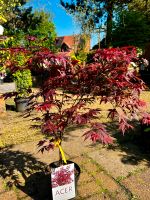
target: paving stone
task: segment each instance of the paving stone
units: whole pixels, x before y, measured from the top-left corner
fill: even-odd
[[[87,172],[81,172],[78,183],[78,185],[80,185],[86,182],[87,184],[87,182],[91,182],[93,179],[92,175],[91,177]]]
[[[73,199],[77,200],[81,200],[81,197],[77,196]]]
[[[6,192],[5,192],[1,194],[0,195],[0,200],[17,200],[17,197],[15,192],[13,191],[8,191]]]
[[[29,197],[27,197],[22,200],[34,200],[34,199],[28,196]]]
[[[78,195],[82,197],[83,198],[93,195],[96,193],[97,193],[102,189],[93,181],[91,182],[89,182],[89,183],[78,186],[77,191]]]
[[[79,165],[85,165],[88,161],[89,163],[89,159],[82,156],[78,156],[80,157],[76,157],[72,159],[71,160]]]
[[[16,86],[15,82],[10,82],[12,83],[6,83],[0,84],[0,93],[3,94],[4,94],[8,92],[12,92],[16,91]]]
[[[118,195],[114,194],[109,194],[109,195],[102,192],[98,194],[90,196],[91,197],[86,198],[86,200],[128,200],[129,199],[127,195],[126,196],[125,192],[120,190],[121,191],[116,194]]]
[[[110,197],[106,196],[108,195],[102,194],[95,194],[97,195],[93,195],[90,197],[86,198],[86,200],[111,200]]]
[[[130,199],[128,195],[126,194],[124,190],[120,190],[116,195],[115,193],[115,200],[129,200]]]
[[[84,164],[84,167],[87,171],[91,173],[96,172],[99,170],[99,169],[96,164],[92,163],[90,159],[89,160],[88,164],[87,162],[85,166]]]
[[[89,163],[88,159],[87,159],[82,156],[78,157],[77,157],[73,159],[68,159],[70,160],[77,164],[80,168],[80,171],[83,172],[84,170],[84,166],[85,166],[88,161]]]
[[[88,199],[95,200],[111,199],[109,200],[127,200],[128,198],[124,191],[120,189],[120,186],[110,177],[99,169],[99,167],[95,164],[88,158],[80,155],[88,152],[88,155],[96,162],[101,166],[105,168],[109,173],[113,175],[115,178],[119,176],[126,176],[130,172],[138,169],[147,167],[147,162],[141,159],[137,164],[135,164],[128,162],[124,162],[129,155],[125,152],[118,149],[115,150],[101,149],[98,152],[94,145],[92,148],[85,143],[83,144],[81,139],[83,134],[81,130],[76,131],[72,131],[70,135],[69,134],[70,139],[66,140],[63,144],[63,148],[66,153],[69,157],[73,157],[78,156],[72,160],[80,166],[81,164],[81,175],[79,180],[78,189],[79,195],[75,198],[84,200]],[[149,200],[150,194],[150,179],[150,170],[148,172],[141,174],[131,177],[125,179],[123,183],[133,194],[137,194],[141,200]],[[37,142],[35,141],[33,142],[16,145],[11,148],[11,151],[21,151],[25,153],[29,153],[38,160],[44,163],[49,163],[54,161],[58,159],[58,149],[52,153],[46,152],[43,154],[37,152]],[[14,193],[10,194],[10,192],[5,192],[0,195],[0,200],[16,200],[16,197]],[[18,197],[23,200],[34,200],[30,197],[24,197],[25,193],[18,193]],[[107,196],[107,190],[110,191],[110,196],[111,193],[113,198]],[[82,165],[86,169],[82,171]],[[100,180],[101,185],[102,186],[98,185]],[[101,194],[104,188],[104,194]],[[90,172],[92,175],[91,177]],[[106,188],[106,194],[105,192]]]
[[[106,189],[110,191],[110,192],[114,192],[120,189],[119,185],[114,181],[116,180],[114,180],[107,175],[103,172],[97,172],[97,173],[93,175],[96,180],[97,183],[100,184],[103,189]]]
[[[135,171],[139,169],[145,169],[143,168],[147,167],[148,163],[146,160],[142,159],[142,156],[138,155],[135,156],[129,155],[125,152],[118,149],[116,150],[117,151],[104,148],[100,150],[88,153],[89,158],[90,157],[99,164],[105,168],[107,172],[111,174],[112,176],[116,178],[120,176],[125,176],[125,177],[131,172]],[[135,148],[133,144],[130,148],[130,149]],[[134,157],[134,159],[130,159],[133,157]],[[137,162],[136,160],[137,158]]]
[[[19,199],[23,199],[27,197],[27,194],[20,190],[17,191],[17,196]]]
[[[4,84],[0,84],[0,96],[3,94],[8,92],[12,92],[16,90],[16,86],[15,83],[2,83]],[[0,113],[1,117],[4,116],[6,116],[6,106],[4,98],[0,98]]]
[[[124,180],[122,182],[131,192],[141,200],[149,200],[150,198],[150,169],[146,169],[148,170],[139,173],[135,175],[133,175],[128,178],[127,178]]]

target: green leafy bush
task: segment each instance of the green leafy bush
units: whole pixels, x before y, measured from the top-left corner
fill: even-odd
[[[32,87],[32,80],[31,71],[29,69],[25,69],[23,70],[18,70],[14,73],[13,74],[13,79],[15,82],[17,87],[18,97],[27,97],[29,93],[29,89]]]

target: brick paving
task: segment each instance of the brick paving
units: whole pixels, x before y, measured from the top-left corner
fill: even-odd
[[[143,200],[149,200],[150,194],[150,169],[146,169],[123,179],[120,184],[118,181],[106,173],[108,172],[104,170],[92,159],[87,157],[87,155],[83,155],[77,157],[73,159],[72,160],[77,163],[81,166],[81,172],[80,177],[78,182],[77,195],[75,199],[79,199],[92,200],[127,200],[135,198]],[[5,184],[4,179],[3,181],[1,177],[0,182],[0,200],[31,200],[36,199],[33,197],[31,197],[22,191],[18,189],[13,187],[13,189],[8,189]],[[43,199],[38,199],[36,198],[37,200],[41,200]]]
[[[72,148],[69,148],[68,141],[64,142],[63,148],[67,154],[68,159],[72,160],[80,166],[81,170],[80,178],[79,178],[77,190],[76,200],[137,200],[150,200],[150,176],[149,161],[140,155],[138,151],[134,154],[134,162],[137,157],[137,162],[132,163],[131,156],[130,154],[119,149],[111,150],[97,146],[92,147],[87,143],[78,142],[81,137],[82,133],[77,132],[77,138],[75,133],[73,131],[71,139]],[[19,188],[14,186],[10,188],[5,184],[13,179],[13,181],[18,179],[21,183],[23,185],[25,184],[23,180],[28,176],[38,171],[47,164],[55,160],[58,153],[58,151],[44,154],[37,153],[36,146],[37,142],[30,142],[25,144],[15,145],[14,147],[6,149],[6,152],[0,151],[0,175],[3,177],[0,177],[0,200],[48,200],[48,199],[36,196],[36,198],[32,196],[28,193],[23,190],[24,186]],[[40,183],[44,185],[41,180],[36,180]],[[129,157],[129,161],[127,162],[127,157]],[[30,186],[29,190],[33,190]],[[132,146],[129,147],[133,150]],[[125,160],[126,162],[122,162]]]

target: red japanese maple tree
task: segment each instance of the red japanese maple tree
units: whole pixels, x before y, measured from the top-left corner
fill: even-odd
[[[143,110],[147,103],[139,99],[140,92],[144,89],[145,86],[142,80],[137,77],[135,73],[128,70],[130,62],[137,59],[136,48],[132,47],[125,47],[123,48],[113,48],[96,51],[93,55],[92,62],[84,67],[79,65],[77,61],[70,58],[58,54],[54,54],[45,49],[42,50],[35,53],[28,63],[28,67],[34,69],[43,74],[43,83],[38,94],[32,96],[36,99],[36,98],[40,96],[44,97],[42,102],[34,102],[33,107],[37,110],[43,112],[42,119],[43,122],[42,127],[42,131],[45,136],[43,140],[38,143],[41,151],[53,149],[55,147],[59,147],[60,153],[60,160],[66,162],[61,146],[61,143],[67,127],[73,124],[87,124],[90,129],[84,133],[85,139],[90,139],[94,142],[99,141],[105,144],[112,143],[113,140],[104,124],[99,121],[99,117],[103,112],[98,108],[92,110],[92,104],[96,101],[100,103],[109,103],[113,106],[108,111],[108,118],[118,120],[118,127],[124,134],[126,130],[133,128],[131,121],[134,119],[143,120],[143,123],[150,123],[150,115]]]

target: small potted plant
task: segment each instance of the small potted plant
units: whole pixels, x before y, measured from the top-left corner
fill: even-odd
[[[6,66],[9,70],[11,74],[13,80],[16,84],[16,92],[11,95],[15,94],[15,100],[14,98],[16,105],[16,110],[19,112],[23,112],[25,109],[28,103],[29,99],[29,94],[31,90],[32,84],[32,78],[30,69],[27,68],[27,63],[31,55],[31,52],[24,48],[20,47],[14,47],[4,50],[7,52],[8,56],[7,55],[7,60],[5,60]]]
[[[103,103],[108,103],[112,106],[107,111],[107,117],[111,120],[117,121],[119,130],[124,134],[129,129],[133,128],[132,120],[142,119],[142,123],[150,123],[150,115],[145,113],[144,108],[146,104],[139,97],[140,92],[144,89],[145,86],[142,80],[138,78],[135,73],[128,70],[128,66],[133,59],[137,59],[136,48],[132,47],[128,47],[124,48],[113,48],[96,51],[93,55],[93,62],[84,66],[85,67],[79,65],[78,61],[69,58],[54,54],[48,51],[44,51],[36,52],[30,61],[30,68],[34,67],[38,71],[45,73],[45,77],[39,93],[33,96],[33,99],[42,95],[43,101],[34,103],[31,109],[35,109],[38,111],[42,111],[42,115],[41,119],[42,123],[41,129],[45,138],[38,143],[41,152],[48,151],[58,147],[59,151],[59,161],[50,165],[56,167],[62,166],[68,163],[62,147],[62,142],[66,133],[66,129],[70,126],[75,125],[87,125],[90,129],[83,134],[85,139],[90,139],[94,142],[100,142],[104,144],[108,144],[113,142],[113,140],[110,133],[105,125],[98,120],[103,113],[99,108],[92,108],[93,103],[98,101],[99,105]]]
[[[14,82],[16,83],[17,93],[15,94],[17,94],[14,100],[15,100],[16,105],[16,109],[18,112],[22,112],[25,111],[29,101],[29,98],[28,97],[30,93],[32,85],[32,80],[31,71],[29,69],[26,69],[22,70],[18,70],[14,73],[12,74]]]

